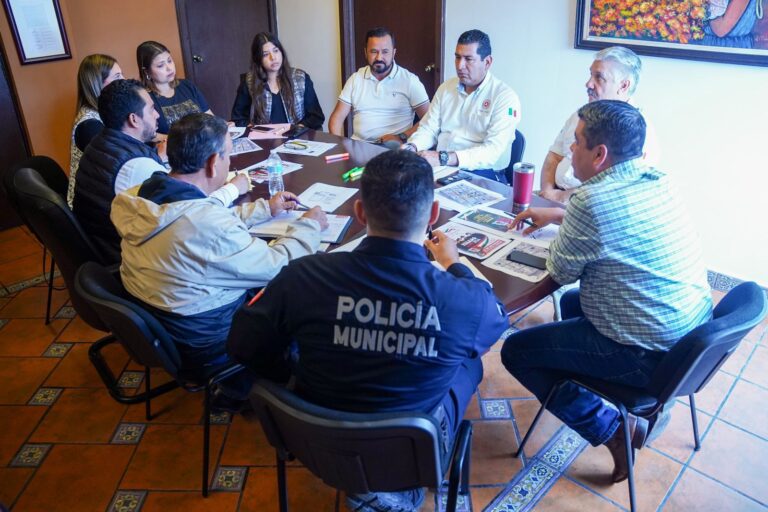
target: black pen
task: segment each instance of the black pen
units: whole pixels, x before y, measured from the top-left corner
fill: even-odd
[[[535,223],[528,219],[524,219],[518,222],[519,223],[530,226],[531,227],[538,227]],[[511,216],[511,217],[515,218],[517,215],[512,212],[505,211],[504,213],[505,213]]]

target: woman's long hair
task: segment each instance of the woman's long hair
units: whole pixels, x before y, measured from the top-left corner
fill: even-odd
[[[265,105],[264,92],[267,86],[267,74],[262,66],[262,54],[264,45],[269,42],[278,48],[282,55],[282,65],[278,73],[278,81],[280,88],[280,93],[289,118],[297,118],[294,106],[294,95],[292,77],[292,70],[286,52],[277,37],[270,33],[260,32],[254,38],[251,49],[252,60],[247,83],[252,99],[250,118],[252,122],[264,124],[270,121],[265,112]]]
[[[109,75],[112,69],[117,62],[116,59],[108,55],[100,54],[93,54],[85,57],[81,62],[79,66],[77,78],[77,104],[76,113],[83,107],[88,107],[98,111],[98,98],[103,88],[103,82]]]
[[[141,83],[147,90],[151,91],[158,92],[154,85],[150,75],[151,64],[155,57],[165,52],[171,53],[166,46],[156,41],[145,41],[138,46],[136,52],[137,62]],[[175,89],[179,82],[176,77],[169,85]]]

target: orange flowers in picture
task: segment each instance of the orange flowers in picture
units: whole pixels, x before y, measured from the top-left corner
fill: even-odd
[[[616,44],[627,46],[640,53],[652,55],[763,65],[768,65],[768,20],[763,11],[768,4],[767,0],[578,0],[576,48],[602,48]]]

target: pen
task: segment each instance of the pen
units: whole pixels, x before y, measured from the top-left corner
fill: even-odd
[[[295,199],[295,203],[297,204],[297,210],[299,206],[300,207],[306,210],[308,210],[311,208],[309,207],[297,199],[299,198]]]
[[[349,179],[353,177],[354,176],[358,176],[363,173],[364,167],[354,167],[342,175],[342,179]]]
[[[264,293],[265,288],[262,288],[248,303],[249,307],[253,305],[261,298]]]
[[[349,153],[347,152],[348,153],[343,153],[331,155],[327,155],[325,158],[326,162],[330,163],[331,161],[344,160],[348,159],[349,157]]]

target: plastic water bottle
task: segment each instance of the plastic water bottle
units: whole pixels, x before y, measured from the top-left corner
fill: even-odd
[[[277,194],[284,191],[283,174],[283,164],[281,159],[276,151],[272,150],[267,161],[268,183],[270,197],[273,197]]]

